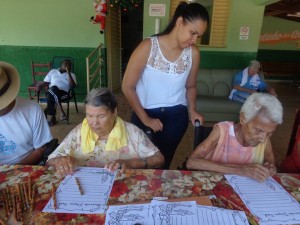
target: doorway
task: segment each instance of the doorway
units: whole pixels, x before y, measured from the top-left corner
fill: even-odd
[[[125,71],[130,57],[135,48],[136,48],[143,39],[143,11],[144,5],[142,0],[138,7],[133,7],[125,11],[123,9],[121,12],[121,41],[122,69],[122,78],[123,76]]]

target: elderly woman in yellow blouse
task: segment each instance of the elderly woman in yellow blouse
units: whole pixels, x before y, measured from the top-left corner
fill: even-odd
[[[134,125],[126,122],[117,116],[117,102],[115,97],[109,89],[105,88],[93,89],[86,97],[85,102],[86,117],[83,122],[74,128],[57,148],[49,157],[46,166],[54,166],[58,174],[64,176],[68,174],[72,174],[77,166],[103,167],[113,171],[120,169],[124,172],[126,168],[138,169],[139,168],[156,168],[161,167],[164,163],[164,158],[160,151],[153,144],[143,131]]]

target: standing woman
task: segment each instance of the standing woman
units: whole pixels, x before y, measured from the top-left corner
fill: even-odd
[[[203,116],[196,112],[196,89],[197,73],[199,68],[200,58],[199,48],[195,46],[196,40],[204,34],[208,25],[209,19],[207,10],[201,5],[197,3],[192,3],[180,2],[170,23],[162,33],[153,36],[142,41],[132,54],[125,72],[122,86],[122,90],[133,110],[131,121],[133,123],[145,131],[149,126],[153,131],[153,142],[160,150],[165,158],[165,162],[164,169],[168,169],[177,148],[188,126],[189,112],[192,123],[198,118],[202,124],[204,120]]]

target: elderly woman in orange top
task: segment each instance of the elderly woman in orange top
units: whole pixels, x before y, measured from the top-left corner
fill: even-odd
[[[134,125],[126,122],[117,116],[117,102],[112,92],[106,88],[99,88],[91,91],[87,96],[85,102],[86,117],[81,124],[74,128],[53,153],[49,156],[46,166],[55,166],[58,173],[63,176],[74,172],[76,166],[82,166],[103,167],[113,171],[120,169],[123,171],[127,168],[154,168],[161,167],[164,162],[164,157],[157,148],[153,144],[143,131],[138,128]]]
[[[235,174],[250,177],[259,181],[263,181],[268,177],[276,173],[275,161],[270,138],[272,134],[275,130],[278,124],[282,124],[282,113],[283,109],[281,104],[277,98],[269,94],[263,93],[255,93],[248,97],[241,109],[240,116],[240,122],[235,124],[232,122],[221,122],[215,125],[208,138],[198,145],[187,161],[187,167],[190,169],[205,170],[219,172],[227,174]]]

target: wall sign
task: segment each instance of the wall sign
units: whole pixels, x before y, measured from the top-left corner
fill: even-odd
[[[165,16],[165,4],[150,4],[149,11],[149,16],[163,16],[161,17]]]
[[[300,30],[293,30],[295,31],[287,32],[282,32],[278,31],[272,32],[267,32],[260,35],[260,43],[273,44],[275,44],[283,42],[295,41],[300,40]]]
[[[247,26],[243,27],[240,27],[240,34],[239,39],[242,40],[248,40],[249,34],[249,27],[245,27]]]

